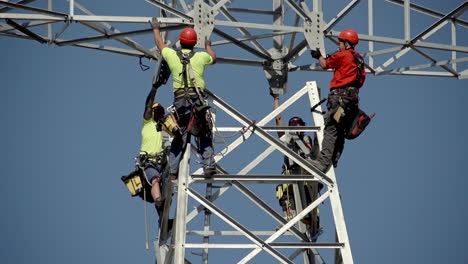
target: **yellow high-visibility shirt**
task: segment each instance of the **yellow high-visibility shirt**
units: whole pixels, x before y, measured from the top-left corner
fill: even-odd
[[[156,121],[152,118],[148,120],[143,119],[141,134],[141,139],[142,137],[140,151],[143,155],[143,153],[147,152],[147,154],[153,156],[157,153],[163,151],[163,139],[162,132],[158,132],[156,129]]]
[[[184,83],[182,71],[183,67],[178,56],[176,51],[168,47],[167,47],[162,50],[162,55],[166,61],[170,69],[172,77],[173,83],[173,87],[174,91],[179,88],[184,88]],[[206,52],[196,52],[190,60],[191,65],[195,76],[195,81],[197,86],[204,89],[205,87],[204,73],[206,65],[211,65],[213,62],[212,57]],[[188,71],[187,74],[187,81],[188,87],[192,87],[196,86],[191,82]],[[182,49],[182,53],[188,53],[191,51],[188,49]]]

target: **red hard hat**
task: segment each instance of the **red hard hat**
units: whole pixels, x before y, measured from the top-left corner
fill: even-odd
[[[197,42],[197,35],[196,31],[192,28],[188,27],[190,28],[185,28],[181,33],[179,37],[180,43],[186,44],[189,45],[195,45]]]
[[[345,29],[347,30],[344,30],[339,34],[338,39],[345,40],[346,40],[355,45],[358,44],[359,40],[357,32],[354,32],[356,31],[349,29]]]

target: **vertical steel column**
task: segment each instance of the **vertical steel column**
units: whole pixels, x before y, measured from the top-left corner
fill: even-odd
[[[211,211],[205,208],[204,228],[205,233],[206,232],[210,231],[211,217]],[[211,200],[212,190],[212,184],[208,183],[206,187],[206,194],[205,198],[209,200]],[[208,264],[208,248],[204,248],[203,250],[202,259],[202,264]],[[208,244],[210,239],[209,235],[207,235],[203,237],[203,243]]]
[[[284,12],[283,7],[283,0],[273,0],[273,13],[274,11],[273,20],[273,25],[277,25],[279,26],[283,25],[284,21],[283,12]],[[284,37],[285,36],[282,35],[278,36],[274,36],[273,39],[273,47],[281,51],[283,47],[284,41]]]
[[[330,186],[330,201],[332,209],[335,225],[337,236],[337,242],[344,243],[344,247],[339,250],[339,254],[344,264],[353,264],[353,260],[348,236],[339,192],[338,185],[336,181],[336,177],[333,166],[326,174],[334,183],[334,184]],[[317,113],[313,112],[314,125],[322,127],[317,133],[319,142],[322,142],[323,138],[323,134],[324,122],[323,116]],[[307,86],[311,87],[313,93],[308,95],[312,105],[316,104],[320,101],[319,92],[315,82],[308,82]],[[315,109],[321,113],[322,109],[320,105]],[[337,253],[336,259],[340,259]]]
[[[69,9],[69,15],[71,19],[74,15],[74,0],[70,0]]]
[[[47,27],[48,29],[47,33],[48,31],[48,39],[50,43],[52,40],[53,35],[52,28],[52,24],[48,24]],[[48,10],[51,11],[52,11],[53,7],[53,0],[48,0]]]
[[[322,0],[313,0],[313,11],[318,12],[322,12]]]
[[[301,181],[294,184],[293,185],[293,190],[296,209],[296,214],[303,211],[303,209],[307,206],[305,198],[304,186],[304,182]],[[313,254],[311,258],[308,253],[308,249],[303,251],[303,256],[304,264],[308,264],[315,263],[313,259]],[[306,225],[300,221],[299,222],[299,231],[304,234],[307,230],[307,225]]]
[[[451,23],[451,44],[454,46],[456,46],[457,41],[456,30],[455,22],[453,20]],[[454,60],[458,57],[456,55],[456,51],[452,51],[452,60]],[[455,63],[452,64],[452,69],[456,71],[457,71],[457,64]]]
[[[373,33],[374,29],[373,12],[373,0],[368,0],[368,32],[369,36],[373,36],[374,32]],[[369,55],[368,58],[369,66],[372,68],[374,68],[374,59],[373,55]],[[368,45],[369,47],[369,53],[372,53],[374,50],[374,43],[373,41],[369,41]]]
[[[183,264],[185,260],[186,227],[187,209],[188,195],[186,191],[188,187],[189,181],[189,168],[191,149],[190,139],[190,135],[187,135],[187,145],[185,150],[184,155],[179,165],[179,169],[177,189],[178,190],[177,197],[177,204],[175,220],[174,248],[174,264]]]
[[[404,0],[404,28],[405,40],[408,41],[411,39],[410,26],[410,0]]]

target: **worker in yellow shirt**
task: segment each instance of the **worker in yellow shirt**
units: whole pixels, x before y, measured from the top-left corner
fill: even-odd
[[[161,127],[161,123],[164,118],[164,107],[158,103],[153,103],[157,89],[154,85],[146,99],[141,134],[140,161],[140,165],[144,170],[147,182],[151,184],[151,195],[155,203],[156,210],[160,216],[161,214],[161,203],[162,199],[161,192],[161,183],[163,172],[167,163],[166,155],[164,151],[162,130]]]
[[[186,146],[190,141],[190,135],[195,135],[197,146],[202,158],[203,167],[205,175],[212,175],[216,173],[216,165],[214,159],[213,137],[211,129],[212,125],[209,117],[208,107],[206,103],[204,94],[205,86],[204,74],[206,66],[215,64],[216,60],[216,54],[212,49],[210,40],[205,40],[205,46],[206,52],[194,52],[194,47],[197,42],[197,34],[195,30],[189,27],[184,29],[180,34],[179,39],[181,46],[181,50],[176,51],[165,44],[160,32],[160,25],[157,19],[153,18],[151,21],[155,40],[157,46],[168,65],[172,75],[173,83],[175,115],[181,133],[174,135],[169,155],[169,165],[171,178],[175,178],[178,176],[179,164]]]

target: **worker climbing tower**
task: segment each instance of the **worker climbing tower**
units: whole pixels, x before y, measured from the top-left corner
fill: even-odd
[[[416,4],[409,0],[365,1],[280,0],[264,1],[194,0],[147,0],[139,2],[153,9],[162,25],[161,30],[165,35],[164,39],[172,39],[171,45],[179,45],[170,34],[187,26],[193,26],[198,34],[197,47],[204,47],[205,38],[213,39],[213,47],[233,46],[229,52],[218,52],[218,63],[262,68],[269,86],[264,92],[282,95],[286,100],[276,109],[263,117],[249,117],[230,103],[229,98],[221,98],[215,92],[208,91],[208,100],[217,109],[216,116],[227,116],[233,126],[216,124],[214,132],[226,141],[216,158],[221,172],[207,179],[195,163],[198,155],[195,147],[188,146],[180,166],[179,178],[173,181],[165,195],[167,200],[173,199],[172,211],[169,202],[162,218],[162,227],[155,242],[156,263],[210,263],[210,255],[221,250],[226,257],[226,263],[257,263],[256,256],[262,253],[269,262],[292,263],[353,263],[353,254],[342,205],[337,178],[333,169],[324,174],[311,165],[308,161],[287,147],[288,133],[279,139],[272,134],[278,131],[291,132],[303,131],[317,136],[320,143],[323,136],[323,121],[320,90],[315,80],[305,83],[303,87],[287,87],[291,71],[323,71],[317,63],[300,65],[303,57],[309,57],[308,50],[318,48],[323,52],[335,49],[326,45],[336,43],[340,31],[350,27],[358,31],[361,42],[359,47],[366,59],[366,71],[376,76],[386,75],[436,76],[463,79],[468,77],[466,65],[468,47],[457,43],[460,30],[466,30],[468,23],[460,18],[468,6],[466,1],[444,13]],[[148,48],[131,38],[144,36],[151,38],[152,31],[148,23],[151,17],[95,15],[79,0],[60,1],[48,0],[45,7],[43,1],[23,0],[18,2],[0,1],[0,32],[2,36],[21,38],[54,45],[80,47],[136,57],[161,61],[160,52],[152,46]],[[401,6],[403,34],[401,38],[380,35],[375,33],[374,10],[377,5]],[[295,192],[296,215],[287,221],[262,195],[261,186],[267,186],[273,193],[274,185],[291,183]],[[310,112],[313,125],[301,127],[278,127],[269,125],[271,119],[305,97],[308,103],[305,111]],[[294,175],[279,174],[280,164],[263,174],[252,174],[273,153],[281,153],[303,168],[304,174]],[[236,209],[223,207],[222,198],[229,194],[237,200],[250,203],[256,210],[253,216],[238,215]],[[322,191],[316,190],[314,200],[309,203],[303,199],[302,187],[309,182],[322,183]],[[431,18],[433,22],[423,29],[415,32],[410,21],[413,13]],[[310,225],[300,222],[304,217],[320,208],[320,229],[311,231]],[[242,152],[242,145],[258,144],[252,159],[245,163],[237,162],[239,156],[252,156]],[[434,42],[432,37],[448,28],[450,39],[443,42]],[[266,219],[262,227],[251,223],[261,214]],[[418,56],[425,63],[415,64],[413,59],[405,60],[410,54]],[[347,18],[357,11],[361,20]],[[175,218],[173,228],[169,228],[169,218]],[[227,168],[223,166],[225,160],[233,160]],[[326,225],[323,220],[328,212],[330,216]],[[227,133],[236,133],[234,137],[225,138]],[[319,225],[317,212],[313,222]],[[125,31],[117,29],[124,24]]]

